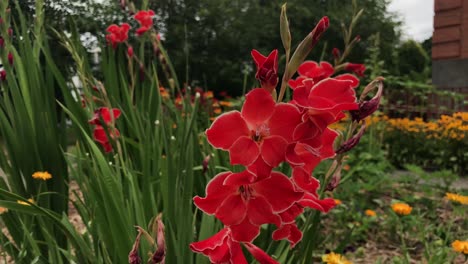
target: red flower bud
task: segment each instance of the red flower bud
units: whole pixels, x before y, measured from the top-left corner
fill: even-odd
[[[359,142],[361,137],[362,137],[365,130],[365,124],[363,124],[360,129],[358,133],[348,140],[341,145],[337,151],[336,149],[336,154],[342,154],[349,151],[350,150],[356,146]]]
[[[328,17],[325,16],[320,20],[314,29],[311,33],[312,37],[312,46],[315,46],[316,42],[317,43],[321,36],[329,26],[329,21]]]
[[[134,54],[134,51],[132,46],[129,46],[127,50],[127,54],[129,58],[132,58]]]
[[[9,36],[11,37],[13,34],[13,29],[12,28],[8,28],[8,32],[7,30]]]
[[[13,65],[13,55],[10,51],[7,56],[8,61],[10,65]]]
[[[364,72],[366,69],[365,65],[363,64],[347,63],[345,67],[346,72],[347,71],[351,71],[355,73],[359,76],[362,77],[364,76]]]
[[[261,54],[256,50],[254,49],[251,54],[257,67],[256,79],[260,81],[262,88],[266,89],[270,93],[274,90],[278,82],[278,73],[277,75],[278,67],[278,50],[274,50],[266,57]]]
[[[202,169],[203,167],[202,173],[204,174],[206,173],[208,169],[208,165],[211,158],[211,155],[207,155],[203,160],[202,165]]]
[[[326,191],[332,191],[337,188],[340,182],[341,178],[341,166],[339,166],[336,170],[332,177],[331,181],[328,184],[326,188]]]
[[[165,227],[162,221],[162,214],[159,214],[156,219],[157,225],[157,230],[156,241],[157,249],[152,256],[151,260],[153,264],[162,263],[164,263],[166,250],[165,238],[164,235]]]
[[[341,57],[341,53],[339,49],[337,48],[333,48],[332,52],[334,59],[339,59]]]
[[[5,70],[1,70],[0,73],[0,79],[1,81],[5,81],[6,79],[6,71]]]

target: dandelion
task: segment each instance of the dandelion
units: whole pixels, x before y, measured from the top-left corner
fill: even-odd
[[[400,215],[409,215],[411,213],[412,209],[412,207],[405,203],[396,203],[392,204],[392,210],[396,213]]]
[[[30,206],[30,203],[34,203],[34,200],[31,198],[27,200],[29,203],[26,202],[21,200],[17,200],[17,203],[22,205],[29,206]]]
[[[461,204],[467,205],[468,203],[468,196],[465,196],[453,193],[446,193],[446,194],[445,198],[452,201],[457,202]]]
[[[462,253],[466,255],[468,255],[468,241],[464,241],[456,240],[452,243],[452,247],[454,251]]]
[[[8,209],[4,207],[0,207],[0,215],[4,213],[8,212]]]
[[[45,180],[44,181],[48,180],[52,178],[52,175],[46,171],[38,171],[34,173],[33,172],[32,177],[35,179]]]
[[[352,264],[352,262],[347,259],[343,256],[339,254],[331,252],[332,253],[327,254],[322,256],[322,260],[324,263],[331,264]]]
[[[376,216],[376,212],[373,210],[368,209],[366,210],[365,211],[365,215],[372,217]]]

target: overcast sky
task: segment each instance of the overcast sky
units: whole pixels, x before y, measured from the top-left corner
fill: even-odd
[[[433,29],[434,1],[435,0],[392,0],[389,7],[389,11],[395,12],[401,16],[403,23],[404,21],[403,30],[404,38],[406,39],[410,38],[418,41],[422,41],[428,38],[432,35]]]

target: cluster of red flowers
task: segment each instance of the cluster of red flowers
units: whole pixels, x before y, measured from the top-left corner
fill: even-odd
[[[95,110],[94,115],[92,119],[88,121],[89,124],[96,125],[93,132],[93,136],[94,140],[101,144],[105,152],[107,153],[112,151],[112,146],[108,137],[114,140],[120,136],[120,132],[115,126],[115,120],[120,116],[121,112],[120,110],[116,108],[110,109],[106,107],[102,107]]]
[[[131,27],[128,23],[123,23],[119,26],[115,24],[110,25],[107,29],[108,34],[106,36],[107,41],[111,44],[114,49],[116,48],[119,43],[125,42],[128,38],[128,33]],[[141,27],[136,30],[137,36],[140,36],[151,29],[153,25],[153,18],[155,14],[154,11],[150,10],[146,11],[142,10],[135,14],[134,18],[137,20]]]
[[[289,103],[275,102],[272,95],[278,82],[278,52],[274,49],[267,58],[254,49],[251,54],[257,66],[256,78],[260,81],[262,88],[255,88],[247,94],[241,111],[231,111],[220,115],[206,132],[208,142],[216,148],[229,151],[231,165],[245,165],[245,170],[241,172],[224,172],[217,175],[207,184],[205,197],[194,196],[194,204],[204,212],[217,218],[226,226],[219,233],[205,240],[190,244],[192,251],[207,255],[212,263],[247,263],[241,249],[241,244],[261,263],[278,263],[251,242],[259,235],[261,224],[274,224],[277,228],[272,235],[273,240],[287,239],[293,248],[302,238],[302,233],[297,226],[295,220],[307,208],[327,212],[335,206],[335,202],[332,198],[320,199],[317,192],[320,186],[319,181],[311,175],[314,169],[322,160],[336,156],[333,145],[338,133],[328,127],[346,116],[343,111],[360,110],[354,90],[359,84],[359,79],[351,74],[343,74],[332,77],[336,69],[327,62],[304,61],[297,69],[299,76],[287,82],[293,91],[292,99]],[[288,177],[282,173],[272,170],[283,162],[287,162],[292,168],[292,176]],[[320,33],[327,28],[326,23],[325,27],[315,31]]]

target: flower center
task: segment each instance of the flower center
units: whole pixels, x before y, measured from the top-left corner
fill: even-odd
[[[246,201],[248,201],[252,196],[253,198],[253,192],[252,188],[248,185],[242,185],[239,187],[239,191],[242,198]]]
[[[262,124],[262,125],[257,126],[255,130],[252,130],[251,135],[252,133],[252,139],[257,142],[261,142],[262,141],[264,137],[266,137],[270,135],[270,129],[266,124]]]

